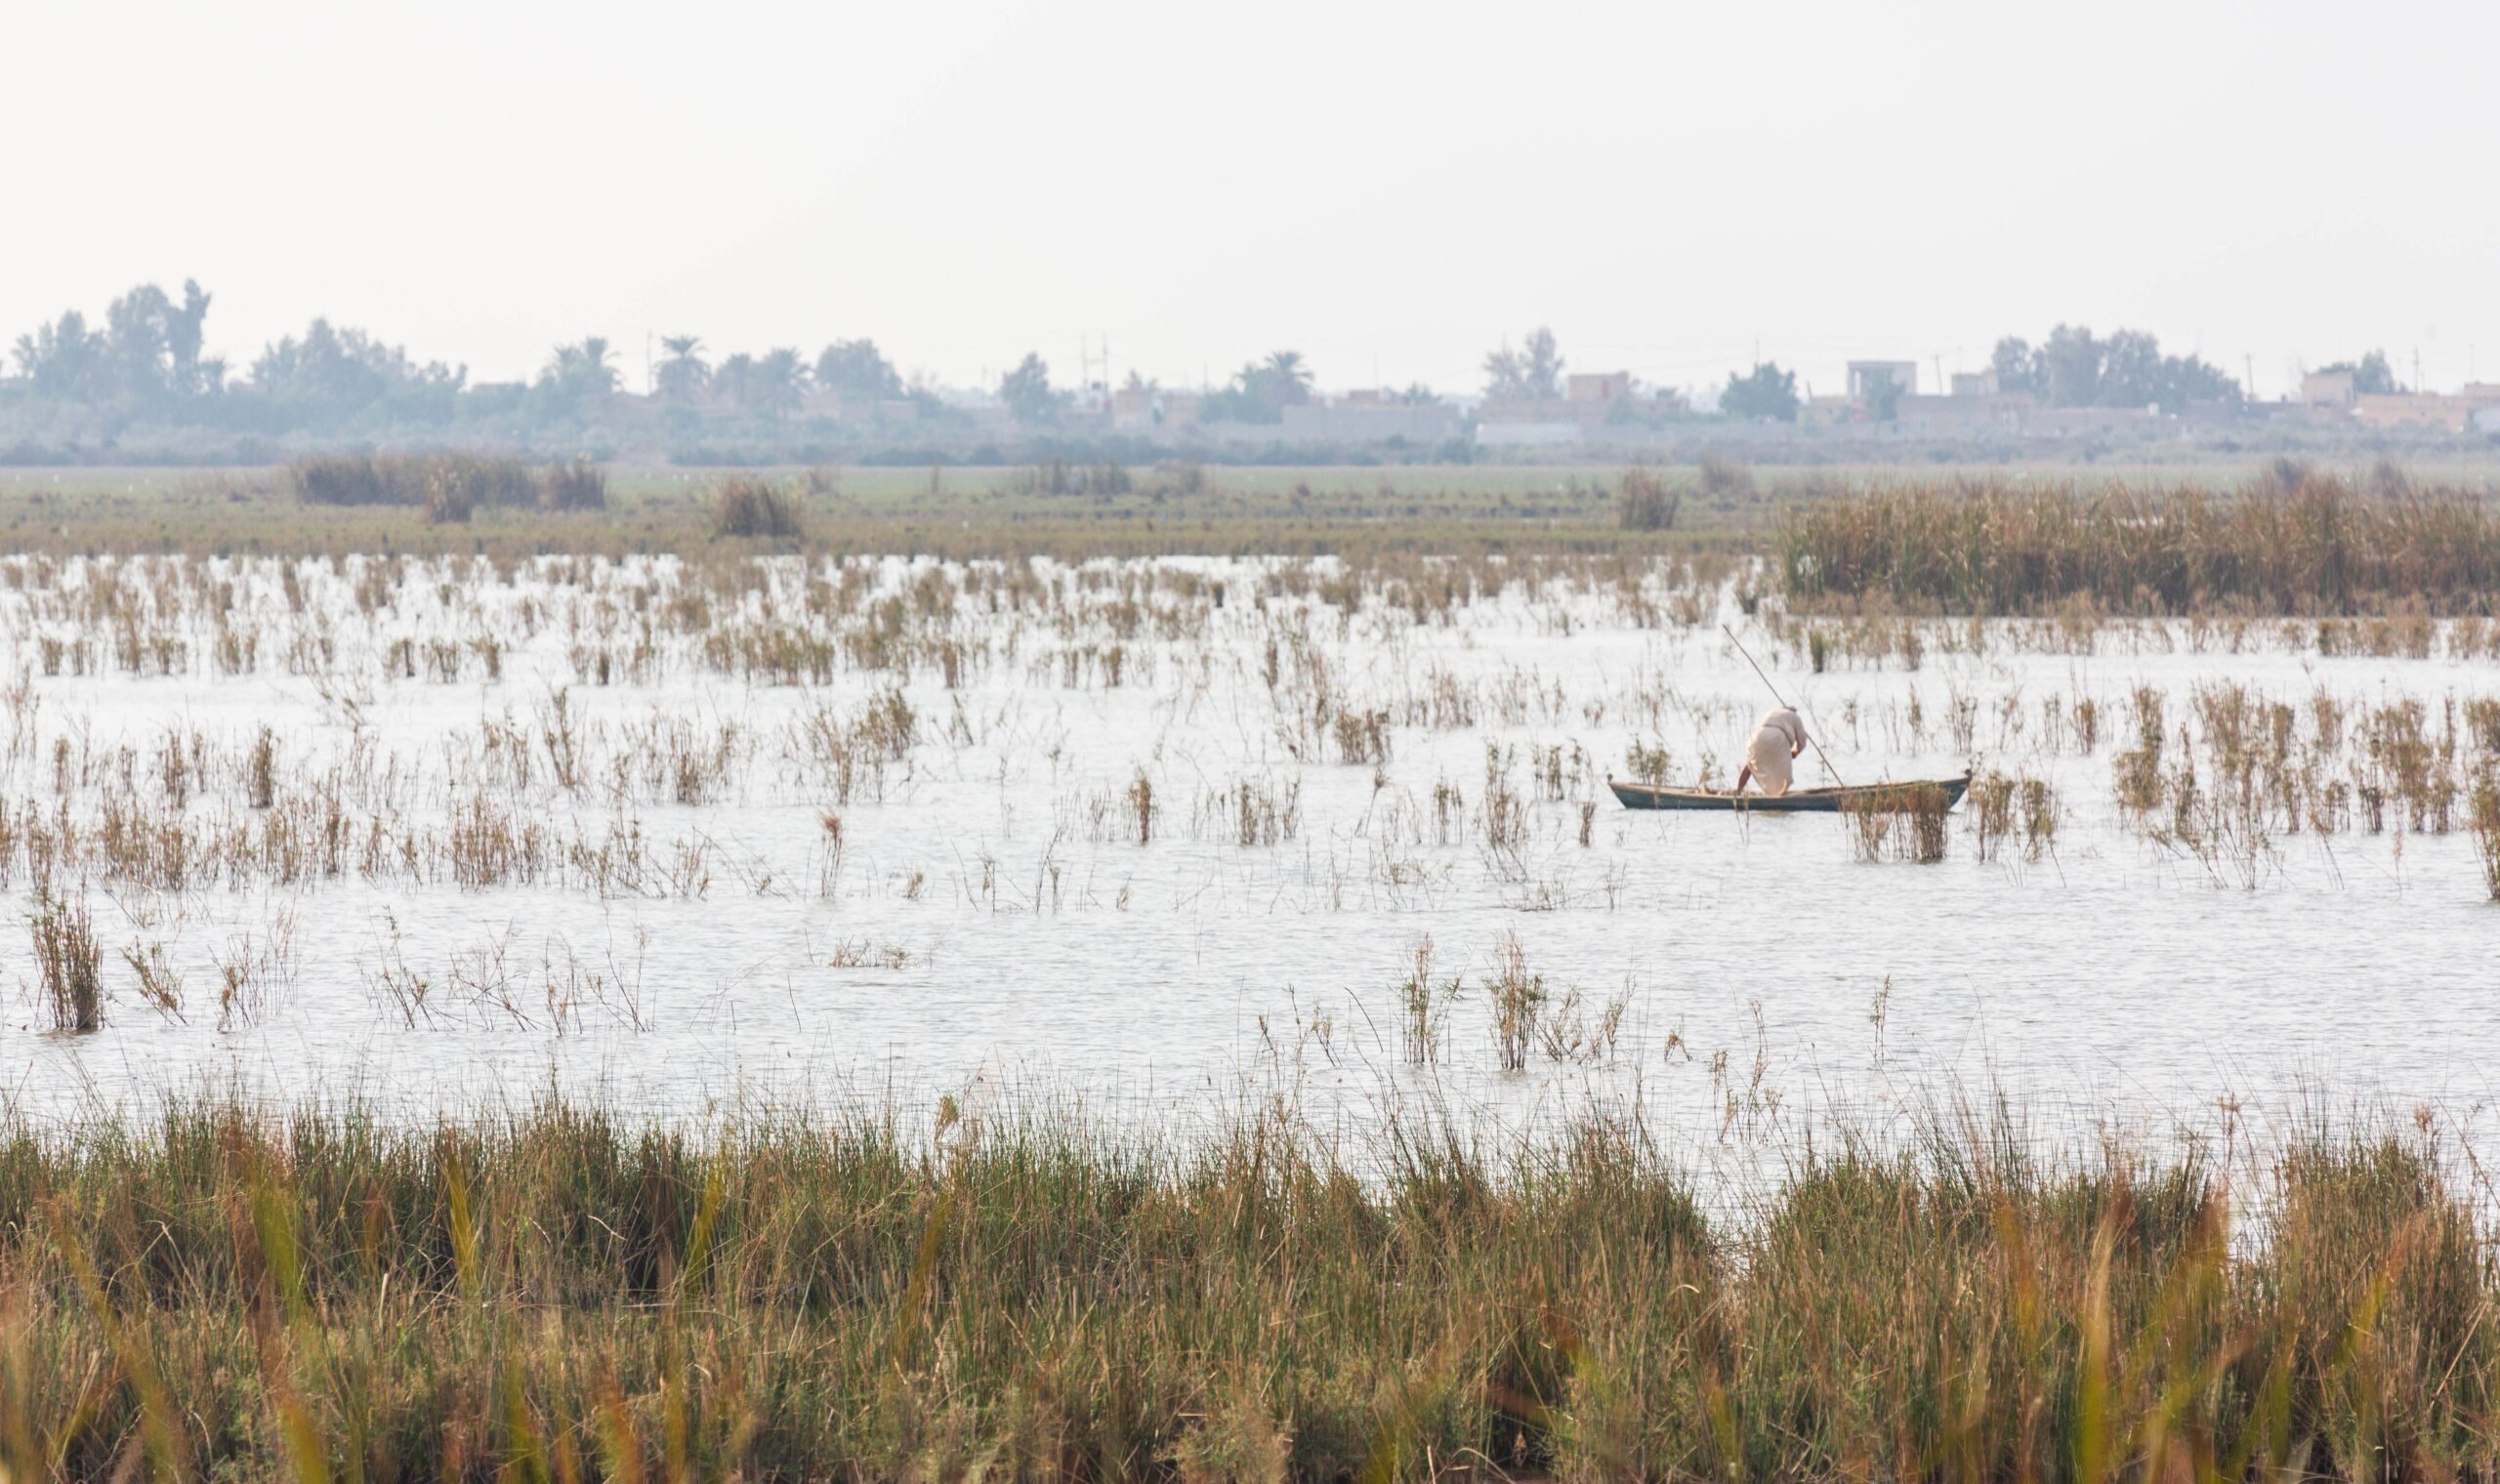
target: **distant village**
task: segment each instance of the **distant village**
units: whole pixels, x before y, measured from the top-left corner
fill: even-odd
[[[1487,353],[1480,390],[1451,396],[1423,386],[1324,391],[1300,353],[1280,350],[1196,391],[1163,387],[1133,373],[1114,386],[1106,355],[1083,357],[1074,386],[1054,385],[1049,364],[1031,353],[990,385],[966,390],[904,374],[871,340],[835,341],[811,359],[793,347],[717,354],[696,336],[652,337],[632,372],[620,346],[598,336],[555,347],[533,379],[483,383],[359,330],[317,319],[238,366],[206,349],[207,291],[186,282],[179,297],[147,284],[129,291],[93,323],[72,309],[18,338],[0,380],[0,463],[259,463],[314,448],[465,446],[685,463],[1024,461],[1039,452],[1246,462],[1562,460],[1585,456],[1670,459],[1718,453],[1788,461],[2198,456],[2202,452],[2500,440],[2500,383],[2473,382],[2452,392],[2402,387],[2381,352],[2303,373],[2297,396],[2264,402],[2197,354],[2165,354],[2150,333],[2059,325],[2039,344],[2003,338],[1982,370],[1923,378],[1918,359],[1849,360],[1840,391],[1817,392],[1768,359],[1696,392],[1646,385],[1627,369],[1566,371],[1562,349],[1547,328]]]
[[[1996,372],[1953,372],[1941,390],[1920,389],[1920,365],[1907,359],[1852,359],[1843,391],[1802,398],[1794,421],[1762,416],[1743,420],[1694,411],[1682,392],[1637,388],[1629,371],[1575,372],[1563,378],[1561,396],[1409,402],[1389,390],[1352,390],[1282,408],[1278,424],[1199,419],[1201,394],[1134,388],[1076,401],[1059,424],[1151,439],[1355,444],[1437,444],[1461,437],[1485,450],[1543,450],[1547,447],[1670,447],[1698,438],[1788,443],[1819,436],[1926,439],[2156,439],[2279,429],[2318,433],[2500,433],[2500,383],[2470,383],[2456,392],[2359,392],[2353,370],[2309,372],[2297,398],[2275,403],[2215,398],[2164,413],[2159,407],[2058,407],[2036,393],[1999,388]]]

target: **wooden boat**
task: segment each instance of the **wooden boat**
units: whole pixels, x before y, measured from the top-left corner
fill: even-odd
[[[1729,810],[1744,812],[1841,812],[1853,806],[1906,808],[1914,791],[1931,788],[1941,792],[1947,810],[1960,803],[1972,780],[1968,773],[1951,779],[1796,789],[1778,796],[1606,780],[1609,788],[1626,808],[1648,810]]]

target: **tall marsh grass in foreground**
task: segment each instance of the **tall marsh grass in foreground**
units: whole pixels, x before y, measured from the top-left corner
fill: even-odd
[[[2023,486],[1979,481],[1882,484],[1853,496],[1794,506],[1777,536],[1777,562],[1792,601],[1805,608],[1868,602],[1914,612],[2011,615],[2044,612],[2080,602],[2110,612],[2159,615],[2205,610],[2317,615],[2381,612],[2419,604],[2438,613],[2487,614],[2500,584],[2500,511],[2489,498],[2458,489],[2366,494],[2331,475],[2298,474],[2260,480],[2221,496],[2194,488]]]
[[[579,1105],[409,1132],[336,1113],[277,1122],[229,1107],[181,1107],[152,1122],[0,1129],[0,1463],[13,1478],[1418,1478],[1543,1471],[1563,1478],[2447,1479],[2495,1466],[2496,1279],[2435,1133],[2301,1136],[2270,1157],[2157,1165],[2116,1151],[2044,1164],[2000,1128],[1936,1135],[1900,1154],[1850,1139],[1796,1150],[1786,1183],[1738,1216],[1712,1219],[1641,1127],[1598,1119],[1498,1154],[1438,1129],[1396,1125],[1353,1144],[1316,1138],[1286,1110],[1184,1145],[1121,1139],[1063,1118],[962,1120],[946,1105],[931,1137],[879,1116],[740,1121],[708,1137],[638,1128]]]

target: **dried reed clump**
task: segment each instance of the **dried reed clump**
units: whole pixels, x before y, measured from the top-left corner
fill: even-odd
[[[266,811],[273,806],[276,789],[276,741],[273,729],[264,724],[258,732],[247,760],[245,778],[247,804],[255,811]]]
[[[475,494],[466,481],[447,469],[429,472],[421,509],[424,520],[429,524],[465,523],[470,521],[477,505]]]
[[[2025,858],[2035,862],[2054,851],[2062,809],[2059,798],[2054,788],[2044,780],[2026,777],[2020,780],[2020,803]]]
[[[83,903],[65,903],[56,898],[47,885],[38,887],[30,928],[41,1001],[55,1030],[86,1032],[97,1030],[102,1025],[102,993],[99,950],[90,915]]]
[[[1123,796],[1134,827],[1136,842],[1142,845],[1150,844],[1156,808],[1152,781],[1144,767],[1139,766]]]
[[[1512,755],[1496,743],[1486,744],[1485,783],[1481,810],[1486,847],[1496,855],[1516,856],[1528,840],[1529,805],[1511,781]]]
[[[1019,494],[1052,496],[1083,495],[1100,497],[1131,493],[1135,480],[1126,466],[1114,460],[1086,464],[1054,455],[1037,464],[1018,469],[1009,481],[1009,490]]]
[[[2475,786],[2471,802],[2470,820],[2488,898],[2500,903],[2500,783],[2487,775]]]
[[[2025,861],[2037,862],[2054,849],[2061,808],[2057,793],[2046,781],[2024,775],[1986,773],[1974,778],[1967,794],[1976,851],[1980,860],[1998,860],[2009,844],[2019,842]]]
[[[2130,710],[2137,735],[2137,746],[2112,757],[2114,795],[2121,808],[2140,819],[2159,806],[2163,799],[2162,760],[2166,737],[2163,693],[2151,686],[2138,685],[2130,697]]]
[[[1635,467],[1624,471],[1620,478],[1616,503],[1619,526],[1626,531],[1660,532],[1674,529],[1682,495],[1671,487],[1663,474],[1651,468]]]
[[[756,476],[737,474],[722,480],[711,496],[713,534],[725,538],[795,539],[801,535],[801,522],[794,498],[780,486]]]
[[[1628,745],[1626,763],[1628,772],[1635,781],[1654,787],[1666,786],[1672,771],[1672,758],[1662,738],[1653,744],[1646,744],[1636,736]]]
[[[1280,787],[1263,776],[1240,779],[1231,790],[1236,843],[1243,848],[1273,845],[1297,839],[1301,825],[1300,779],[1289,780]]]
[[[1543,974],[1528,970],[1522,945],[1515,931],[1505,931],[1494,948],[1494,969],[1482,982],[1491,1003],[1493,1036],[1501,1068],[1510,1072],[1523,1069],[1537,1031],[1540,1014],[1550,997]]]
[[[523,506],[535,499],[536,483],[527,465],[517,459],[462,453],[337,454],[303,458],[288,467],[289,480],[302,503],[334,506],[399,506],[427,508],[430,519],[465,520],[472,509]]]
[[[1699,466],[1699,481],[1702,492],[1716,501],[1729,501],[1740,497],[1750,498],[1757,490],[1752,467],[1716,454],[1704,455]]]
[[[1418,939],[1412,951],[1409,974],[1396,985],[1398,1021],[1404,1057],[1408,1062],[1421,1065],[1436,1060],[1446,1020],[1446,1006],[1459,997],[1464,978],[1456,973],[1438,980],[1432,970],[1435,944],[1429,934]]]
[[[1936,863],[1945,859],[1948,816],[1952,800],[1945,790],[1934,784],[1904,784],[1843,801],[1842,809],[1851,826],[1855,857],[1862,862],[1900,861]]]
[[[2014,835],[2016,828],[2017,782],[2012,778],[1996,772],[1977,776],[1969,786],[1968,795],[1977,856],[1983,861],[1995,859],[2002,844]]]
[[[558,513],[606,510],[608,502],[607,479],[604,470],[586,457],[548,466],[539,475],[537,505],[543,511]]]
[[[1335,711],[1332,725],[1340,762],[1350,764],[1382,764],[1390,760],[1390,712],[1386,709],[1361,710],[1347,708]]]
[[[162,1016],[183,1021],[183,977],[171,962],[163,942],[151,942],[143,947],[135,942],[122,949],[122,956],[135,974],[142,999]]]

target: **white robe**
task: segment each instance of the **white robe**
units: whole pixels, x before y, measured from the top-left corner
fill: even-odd
[[[1777,796],[1786,793],[1794,781],[1793,758],[1807,744],[1803,721],[1792,709],[1776,708],[1765,714],[1747,747],[1746,762],[1765,796]]]

